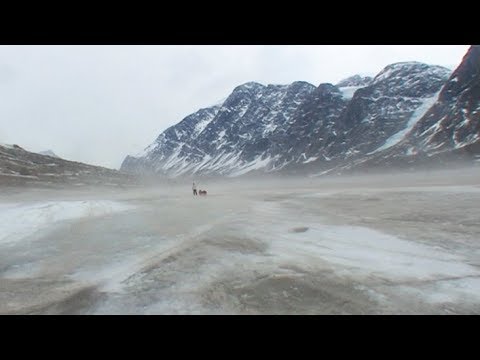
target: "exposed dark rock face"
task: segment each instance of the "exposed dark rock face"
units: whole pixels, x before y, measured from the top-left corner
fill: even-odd
[[[143,154],[137,157],[127,157],[122,165],[122,169],[139,173],[151,171],[174,176],[191,173],[211,173],[239,175],[252,170],[263,168],[268,170],[275,165],[277,142],[291,135],[286,130],[291,124],[292,119],[298,108],[311,94],[316,88],[307,82],[295,82],[289,85],[271,85],[265,86],[254,82],[250,82],[237,87],[221,106],[203,109],[187,117],[178,124],[169,128],[157,138],[154,144],[150,145]]]
[[[397,167],[434,166],[449,163],[449,166],[455,166],[455,161],[459,164],[478,162],[480,157],[480,46],[476,45],[471,47],[456,70],[450,76],[438,96],[412,126],[410,131],[395,145],[371,157],[366,157],[354,167],[368,168],[373,167],[381,168],[386,166]]]
[[[420,121],[416,125],[408,139],[408,144],[412,145],[411,152],[423,151],[431,153],[463,149],[479,154],[478,147],[480,136],[480,46],[471,46],[460,65],[453,73],[442,90],[436,102]]]
[[[141,154],[135,157],[128,156],[122,165],[123,170],[137,173],[148,172],[172,176],[203,174],[237,176],[252,172],[299,172],[318,174],[330,171],[347,171],[352,169],[405,164],[426,164],[431,159],[452,159],[459,156],[475,158],[480,152],[479,138],[480,134],[480,46],[472,46],[457,69],[452,73],[446,68],[415,62],[404,62],[389,65],[373,78],[355,75],[336,84],[321,84],[317,87],[304,82],[295,82],[289,85],[263,85],[252,82],[237,87],[222,105],[200,110],[165,131]]]

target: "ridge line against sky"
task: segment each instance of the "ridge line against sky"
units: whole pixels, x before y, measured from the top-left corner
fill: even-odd
[[[297,81],[306,81],[316,86],[327,81],[334,84],[347,77],[357,74],[374,76],[390,63],[416,61],[448,67],[453,70],[460,62],[468,49],[469,45],[398,45],[372,46],[368,45],[264,46],[226,46],[222,45],[200,46],[77,46],[11,46],[1,45],[0,50],[0,143],[15,143],[31,151],[53,150],[56,154],[66,159],[118,169],[126,155],[138,153],[151,143],[163,131],[199,109],[211,106],[226,98],[236,86],[251,81],[267,84],[287,84]]]

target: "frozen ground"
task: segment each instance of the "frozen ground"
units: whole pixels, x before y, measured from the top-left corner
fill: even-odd
[[[480,170],[474,169],[435,173],[341,178],[240,181],[236,180],[204,183],[198,178],[199,187],[208,189],[209,196],[193,198],[190,193],[190,184],[169,184],[159,188],[94,192],[37,190],[17,192],[3,190],[0,199],[0,313],[9,314],[480,314]]]

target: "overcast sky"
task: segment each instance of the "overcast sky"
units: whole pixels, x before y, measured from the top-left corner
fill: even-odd
[[[413,60],[453,68],[459,64],[468,47],[464,45],[446,46],[325,46],[195,46],[0,46],[0,143],[17,144],[31,151],[51,150],[64,158],[118,169],[126,154],[136,154],[151,143],[164,130],[200,108],[209,106],[227,97],[236,86],[249,81],[255,81],[265,84],[284,84],[300,80],[307,81],[315,85],[326,82],[335,83],[354,74],[374,75],[387,65],[396,62]]]

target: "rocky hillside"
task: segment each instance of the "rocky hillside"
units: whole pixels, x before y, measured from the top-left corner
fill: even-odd
[[[122,165],[122,170],[140,173],[149,171],[176,176],[191,173],[211,173],[239,175],[255,169],[271,167],[277,154],[274,149],[276,142],[290,136],[286,129],[292,124],[292,119],[300,105],[306,101],[315,90],[315,86],[305,82],[296,82],[289,85],[264,85],[252,82],[237,87],[221,106],[203,109],[187,117],[178,124],[168,129],[138,157],[127,157]]]
[[[412,146],[406,151],[410,153],[427,152],[431,154],[454,150],[462,150],[469,153],[480,154],[480,45],[471,47],[460,65],[453,73],[439,95],[435,103],[416,125],[406,142],[404,146]]]
[[[455,162],[462,164],[466,162],[471,163],[480,161],[480,45],[471,47],[456,70],[451,75],[437,96],[433,97],[422,112],[411,122],[407,128],[394,136],[383,150],[371,156],[365,156],[351,164],[342,165],[343,169],[357,168],[388,167],[413,167],[418,165],[429,166],[439,165],[448,162],[451,167]]]
[[[480,81],[480,51],[478,46],[472,46],[461,65],[453,72],[443,67],[415,62],[402,62],[389,65],[373,78],[354,76],[335,84],[321,84],[317,87],[304,82],[295,82],[289,85],[263,85],[252,82],[237,87],[222,105],[200,110],[163,132],[142,154],[127,157],[122,164],[122,170],[137,173],[155,173],[174,177],[192,174],[216,174],[236,176],[252,172],[275,172],[321,174],[335,169],[340,171],[358,167],[392,165],[398,163],[398,159],[410,164],[438,153],[478,153]]]
[[[51,156],[43,155],[27,151],[17,145],[12,145],[0,144],[0,186],[32,185],[51,186],[62,184],[75,186],[94,185],[114,186],[135,184],[135,180],[133,176],[105,168],[65,160]]]

